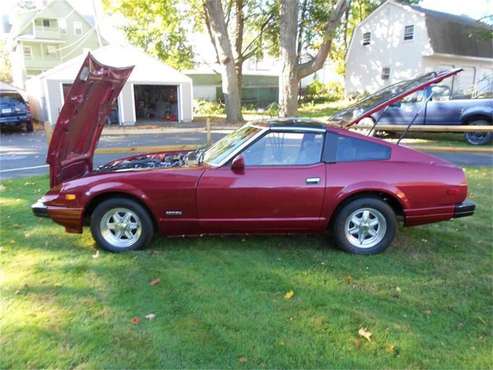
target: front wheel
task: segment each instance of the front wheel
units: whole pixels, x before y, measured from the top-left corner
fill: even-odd
[[[472,145],[485,145],[489,143],[493,140],[493,133],[489,132],[469,132],[465,133],[464,137],[467,142]],[[475,121],[470,123],[470,125],[485,126],[489,125],[490,123],[488,121],[484,120],[477,120]]]
[[[375,254],[383,252],[391,243],[394,238],[397,227],[397,222],[395,214],[392,208],[385,202],[377,198],[366,197],[356,199],[345,205],[338,213],[333,224],[334,228],[334,233],[337,246],[347,252],[358,254]]]
[[[97,244],[106,250],[113,252],[122,252],[132,250],[141,249],[151,241],[153,234],[153,224],[149,214],[140,204],[130,199],[122,198],[111,198],[100,203],[95,209],[91,216],[91,220],[90,225],[92,234]]]

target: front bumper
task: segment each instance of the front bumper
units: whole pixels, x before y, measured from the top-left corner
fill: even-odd
[[[35,216],[40,217],[49,217],[48,213],[48,209],[46,205],[40,200],[39,200],[31,206],[32,211]]]
[[[475,203],[467,199],[463,202],[455,205],[454,212],[454,218],[464,217],[473,215],[476,207]]]

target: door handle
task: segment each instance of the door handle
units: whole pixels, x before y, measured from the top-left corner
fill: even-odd
[[[305,181],[306,184],[319,184],[320,182],[320,177],[308,177],[310,178],[306,178]]]

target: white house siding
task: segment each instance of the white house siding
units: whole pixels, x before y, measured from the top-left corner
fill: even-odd
[[[193,92],[194,98],[196,99],[200,99],[210,101],[215,101],[217,97],[216,95],[216,91],[217,87],[214,85],[194,85]]]
[[[365,92],[373,92],[385,86],[398,81],[416,76],[423,70],[422,59],[423,49],[426,55],[431,53],[431,48],[426,30],[425,17],[418,13],[410,11],[397,4],[387,3],[379,8],[357,27],[350,45],[346,61],[346,70],[345,83],[347,95]],[[404,28],[408,25],[414,25],[414,40],[404,40]],[[371,45],[364,46],[362,41],[364,32],[371,32]],[[390,67],[390,77],[387,81],[381,78],[383,67]]]
[[[423,63],[425,72],[454,68],[462,68],[465,70],[455,77],[454,86],[454,91],[458,92],[460,90],[467,92],[471,90],[480,90],[485,89],[484,83],[489,83],[485,80],[488,78],[490,83],[493,76],[493,64],[491,60],[484,58],[465,57],[440,55],[424,56],[423,59]],[[451,83],[450,78],[448,84]]]

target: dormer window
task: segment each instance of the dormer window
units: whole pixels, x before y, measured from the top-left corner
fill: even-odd
[[[383,67],[382,70],[381,75],[381,79],[384,80],[388,80],[390,77],[390,67]]]
[[[406,25],[404,29],[404,40],[406,41],[413,40],[414,38],[414,25]]]
[[[371,42],[371,32],[365,32],[364,34],[363,32],[362,45],[365,46],[366,46],[370,44]]]

